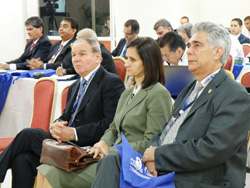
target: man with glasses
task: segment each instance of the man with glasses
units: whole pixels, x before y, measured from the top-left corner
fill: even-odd
[[[127,49],[127,44],[136,38],[139,33],[139,31],[140,27],[138,22],[136,21],[138,20],[131,19],[127,21],[126,21],[124,25],[124,38],[122,38],[119,42],[117,47],[112,51],[112,57],[119,56],[125,57]]]

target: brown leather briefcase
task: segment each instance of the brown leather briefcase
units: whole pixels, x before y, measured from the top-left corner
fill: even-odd
[[[55,140],[51,139],[45,139],[43,142],[42,147],[42,151],[40,161],[40,163],[43,163],[51,165],[60,168],[69,172],[70,171],[77,169],[84,168],[87,164],[95,162],[99,160],[99,158],[93,158],[93,155],[88,153],[84,150],[79,147],[78,147],[64,143],[60,143]]]

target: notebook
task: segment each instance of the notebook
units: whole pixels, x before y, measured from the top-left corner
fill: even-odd
[[[171,96],[178,96],[179,94],[183,89],[185,87],[191,82],[194,80],[195,80],[195,78],[188,69],[188,66],[164,66],[165,80],[165,86],[169,91],[171,94]]]

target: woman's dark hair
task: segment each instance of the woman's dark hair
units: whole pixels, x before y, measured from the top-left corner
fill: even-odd
[[[163,61],[161,52],[159,47],[157,43],[152,38],[148,37],[144,37],[142,38],[138,38],[134,40],[129,43],[127,48],[134,47],[136,48],[139,55],[143,63],[144,67],[144,79],[142,83],[142,89],[146,88],[158,82],[159,82],[164,85],[165,85],[165,78],[163,68]]]

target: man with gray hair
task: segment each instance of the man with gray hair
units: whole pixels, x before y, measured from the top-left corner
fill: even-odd
[[[116,70],[114,62],[112,57],[108,50],[107,50],[103,44],[99,42],[101,51],[102,59],[101,65],[109,72],[114,73],[116,73]],[[77,33],[77,39],[86,38],[93,38],[93,39],[97,40],[97,36],[94,30],[87,28],[85,28],[81,30]],[[56,73],[59,77],[60,76],[67,74],[76,74],[74,67],[71,67],[66,69],[62,69],[62,67],[58,67],[56,71]]]
[[[188,44],[188,67],[191,73],[195,76],[196,80],[189,84],[180,94],[175,102],[172,114],[161,134],[155,135],[151,141],[150,146],[144,153],[142,160],[148,169],[155,177],[175,171],[175,176],[174,182],[176,188],[209,187],[224,187],[243,188],[245,185],[247,149],[246,136],[249,129],[250,115],[250,99],[244,87],[227,76],[223,68],[223,66],[227,60],[230,50],[230,40],[229,33],[222,27],[216,24],[209,22],[204,22],[194,25],[192,31],[193,35]],[[104,165],[97,169],[97,178],[102,183],[108,182],[111,187],[119,187],[119,178],[111,177],[105,180],[98,176],[99,171],[109,173],[109,168],[112,169],[112,173],[116,175],[115,169],[120,169],[120,157],[114,155],[102,160],[110,160],[109,167]]]
[[[159,38],[155,41],[158,43],[159,43],[161,38],[168,32],[174,31],[173,30],[172,26],[169,21],[163,18],[163,19],[158,20],[154,25],[154,30],[155,30],[158,37]]]
[[[192,35],[191,34],[191,30],[193,25],[190,23],[186,23],[182,25],[177,29],[178,34],[182,37],[186,44],[187,44]]]
[[[39,58],[43,61],[49,54],[50,49],[52,45],[52,44],[48,38],[48,37],[44,35],[44,26],[43,22],[41,18],[34,16],[36,17],[31,17],[26,20],[25,23],[26,30],[28,35],[29,35],[30,41],[26,44],[24,52],[20,57],[14,60],[4,63],[0,63],[0,69],[9,69],[13,70],[20,69],[29,69],[27,61],[33,58]]]
[[[12,188],[32,188],[34,185],[35,177],[37,173],[36,167],[40,165],[40,158],[43,140],[47,138],[54,139],[60,142],[62,141],[66,142],[70,141],[79,146],[91,146],[100,140],[100,139],[113,120],[117,104],[121,94],[124,89],[124,85],[121,79],[116,74],[108,73],[101,65],[100,67],[102,57],[99,43],[96,39],[88,38],[76,40],[71,46],[72,50],[72,62],[76,72],[82,77],[72,84],[69,89],[67,97],[67,101],[65,109],[62,115],[50,125],[50,131],[46,132],[40,129],[28,128],[24,129],[17,135],[13,141],[0,155],[0,182],[3,182],[6,172],[10,168],[12,168]]]

